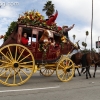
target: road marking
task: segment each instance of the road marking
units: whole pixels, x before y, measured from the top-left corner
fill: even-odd
[[[37,90],[41,90],[50,89],[59,88],[61,86],[57,86],[53,87],[50,87],[38,88],[27,89],[23,89],[13,90],[6,90],[0,91],[0,93],[7,92],[15,92],[24,91],[28,91]]]

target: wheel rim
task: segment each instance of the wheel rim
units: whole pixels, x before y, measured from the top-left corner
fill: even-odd
[[[54,69],[43,66],[41,67],[40,68],[40,73],[44,76],[48,77],[52,75],[54,73]]]
[[[72,76],[73,78],[75,67],[74,69],[74,64],[72,60],[66,57],[67,58],[62,58],[58,63],[57,67],[56,72],[58,79],[64,82],[66,82],[72,79]]]
[[[24,46],[17,44],[9,44],[11,45],[7,45],[1,48],[0,51],[0,55],[4,57],[4,61],[3,59],[0,59],[0,82],[5,85],[10,86],[15,86],[20,85],[26,82],[32,75],[34,71],[35,61],[34,63],[34,58],[32,54],[29,49]],[[5,75],[6,73],[6,77],[5,78],[1,78]],[[28,69],[28,71],[25,70]]]

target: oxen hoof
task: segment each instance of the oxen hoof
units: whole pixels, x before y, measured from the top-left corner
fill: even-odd
[[[81,76],[81,74],[78,75]]]

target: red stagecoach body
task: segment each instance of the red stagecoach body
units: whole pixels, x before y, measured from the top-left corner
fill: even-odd
[[[58,42],[58,38],[61,38],[59,34],[57,34],[57,32],[50,30],[51,34],[52,34],[50,38],[53,38],[51,39],[56,41],[55,42],[59,43],[57,45],[59,46],[55,47],[51,45],[48,46],[48,49],[45,56],[45,59],[43,59],[43,52],[39,50],[39,40],[43,33],[44,29],[45,28],[41,28],[32,26],[21,25],[18,25],[18,29],[17,32],[13,32],[9,37],[3,44],[1,47],[6,45],[9,44],[15,44],[13,43],[21,44],[24,45],[22,44],[21,41],[21,40],[23,33],[27,33],[28,35],[29,41],[29,45],[25,45],[24,46],[28,48],[32,53],[35,59],[36,64],[37,63],[46,62],[50,63],[48,62],[55,62],[56,60],[60,58],[60,56],[64,54],[68,54],[70,51],[71,53],[74,47],[74,44],[69,41],[65,43],[64,42],[62,46],[60,43],[61,42]],[[24,52],[23,56],[28,54],[27,53],[27,52]],[[19,53],[21,53],[21,50],[19,50]],[[13,47],[13,51],[14,53],[14,49]]]

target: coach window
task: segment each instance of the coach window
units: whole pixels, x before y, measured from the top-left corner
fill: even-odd
[[[37,35],[32,34],[32,42],[36,42],[37,40]]]
[[[37,42],[38,30],[36,29],[32,29],[32,42]]]
[[[27,33],[28,43],[28,45],[31,45],[31,38],[32,32],[32,28],[28,27],[23,27],[22,37],[24,33]]]

